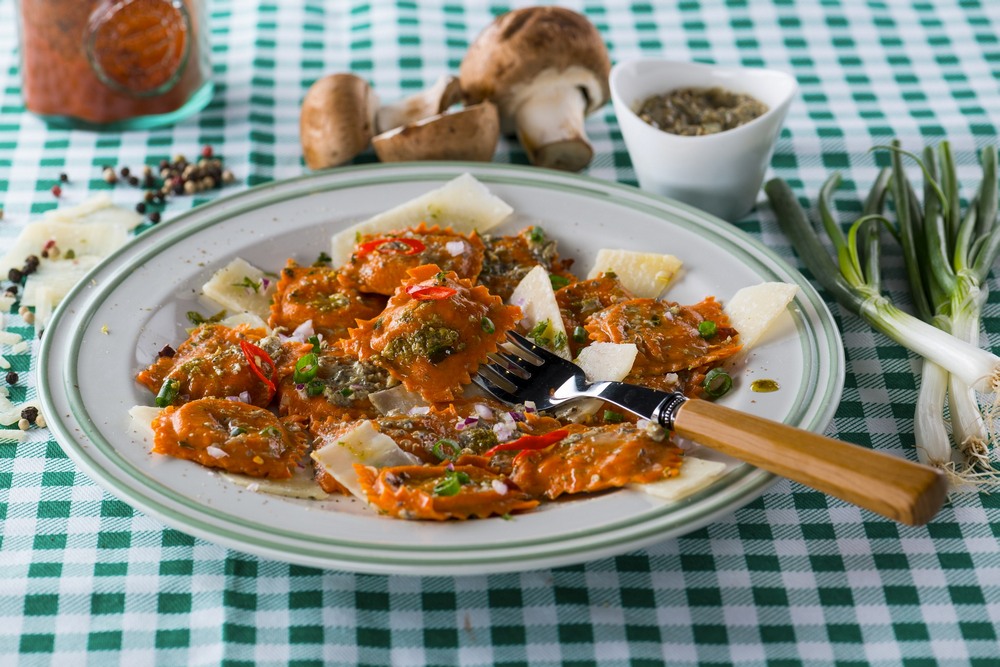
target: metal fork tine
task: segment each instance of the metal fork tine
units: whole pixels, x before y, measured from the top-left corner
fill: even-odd
[[[489,394],[502,401],[509,403],[518,403],[517,396],[502,388],[482,375],[482,370],[487,367],[481,367],[480,374],[473,376],[473,381],[481,388]]]
[[[547,363],[565,365],[573,363],[536,344],[526,337],[515,331],[511,330],[507,332],[508,340],[521,350],[528,354],[532,355],[540,361],[535,365],[542,365]]]
[[[507,365],[508,369],[520,372],[522,374],[526,377],[530,377],[531,373],[529,369],[524,367],[526,360],[523,359],[512,353],[498,350],[495,357],[500,359]],[[492,357],[495,355],[489,355]]]
[[[504,364],[492,363],[480,367],[480,371],[486,370],[490,372],[492,376],[500,379],[513,387],[514,392],[531,384],[531,375],[525,371],[517,371],[507,368]]]

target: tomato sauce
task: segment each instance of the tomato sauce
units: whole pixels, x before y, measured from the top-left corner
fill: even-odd
[[[229,472],[274,479],[289,479],[304,456],[308,442],[306,434],[297,424],[281,421],[268,410],[237,401],[214,398],[204,398],[177,406],[170,406],[164,409],[153,422],[154,438],[153,452],[193,461],[208,467],[219,468]]]
[[[343,267],[342,275],[344,279],[355,284],[360,291],[377,293],[391,296],[403,281],[408,280],[408,270],[427,264],[437,265],[442,271],[453,271],[460,277],[475,281],[482,267],[484,252],[484,244],[476,233],[466,236],[434,226],[429,228],[421,224],[418,228],[399,233],[363,237],[348,264]],[[404,239],[418,242],[407,245],[393,239]]]
[[[348,338],[348,327],[354,327],[357,319],[368,319],[380,313],[385,305],[385,299],[379,296],[361,293],[355,288],[342,284],[338,277],[338,271],[326,266],[300,266],[291,261],[282,270],[275,291],[268,324],[271,328],[283,327],[290,332],[310,319],[315,331],[322,334],[329,340]]]
[[[154,393],[159,392],[164,381],[168,379],[178,382],[176,403],[208,397],[220,397],[239,396],[246,392],[254,405],[263,407],[268,405],[272,396],[269,387],[250,369],[250,363],[240,345],[241,340],[258,343],[265,334],[264,330],[243,325],[231,328],[218,324],[204,324],[194,329],[188,339],[180,345],[172,357],[162,356],[137,375],[137,381]],[[277,349],[274,361],[278,366],[276,372],[279,378],[293,369],[295,361],[302,350],[301,345],[291,342]]]
[[[478,280],[492,293],[505,301],[509,299],[515,288],[528,272],[537,265],[542,265],[547,270],[572,282],[577,280],[569,270],[573,260],[560,260],[555,242],[549,239],[540,227],[532,226],[524,229],[516,236],[491,237],[485,240],[485,252],[483,265]]]
[[[471,375],[497,346],[520,317],[520,308],[505,305],[485,289],[457,276],[454,272],[443,273],[435,264],[409,270],[410,279],[399,288],[381,314],[374,319],[359,323],[359,328],[351,330],[352,348],[362,361],[369,360],[387,370],[410,391],[416,392],[429,402],[449,401],[461,393],[461,386],[471,383]],[[442,298],[420,299],[419,290],[443,288],[453,293]]]
[[[616,427],[586,428],[575,425],[566,427],[570,434],[562,441],[543,450],[525,451],[514,457],[511,481],[530,496],[553,499],[565,494],[593,492],[620,487],[630,483],[650,482],[676,475],[682,461],[682,451],[668,441],[658,442],[631,424],[622,424]]]
[[[377,469],[355,464],[360,483],[372,505],[391,516],[406,519],[438,520],[480,518],[534,509],[539,503],[511,485],[505,478],[490,471],[481,457],[462,457],[451,466],[402,466]]]
[[[583,326],[590,315],[611,306],[634,298],[632,294],[624,287],[613,272],[602,273],[599,277],[570,284],[559,289],[555,293],[569,341],[571,355],[575,358],[579,351],[590,343],[589,336]]]
[[[619,303],[593,314],[584,327],[595,342],[634,343],[639,350],[633,368],[633,374],[671,373],[695,368],[727,358],[740,350],[737,332],[729,327],[729,321],[718,302],[710,297],[698,304],[687,306],[651,299],[635,299]],[[707,336],[699,332],[699,324],[710,320],[714,325],[714,333]]]
[[[204,28],[203,3],[198,0],[135,0],[126,3],[107,0],[20,0],[20,29],[23,95],[28,110],[44,116],[75,119],[86,123],[102,125],[138,117],[168,114],[181,108],[208,82],[207,35]]]

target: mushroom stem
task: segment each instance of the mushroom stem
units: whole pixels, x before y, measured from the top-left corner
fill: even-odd
[[[579,171],[588,165],[593,155],[593,150],[587,138],[584,127],[584,120],[588,102],[580,89],[574,86],[543,86],[533,86],[533,93],[525,95],[515,114],[518,137],[533,165],[569,171]]]

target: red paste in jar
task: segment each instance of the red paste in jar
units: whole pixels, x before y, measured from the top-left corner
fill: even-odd
[[[182,107],[206,81],[200,45],[200,0],[21,0],[20,5],[23,98],[29,111],[46,116],[65,116],[96,124],[110,123],[135,117],[170,113]]]

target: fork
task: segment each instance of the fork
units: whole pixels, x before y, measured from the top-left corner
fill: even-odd
[[[589,383],[580,367],[539,346],[513,330],[507,334],[509,343],[489,358],[492,363],[482,365],[474,381],[489,394],[506,403],[522,404],[531,400],[539,411],[550,410],[575,399],[587,398],[604,400],[660,425],[682,437],[889,518],[911,525],[925,525],[939,510],[947,495],[947,480],[940,471],[924,465],[728,408],[709,401],[688,398],[678,392],[664,392],[626,383],[607,381]]]

